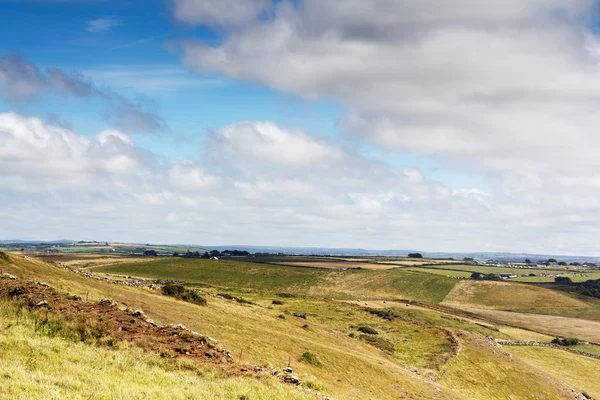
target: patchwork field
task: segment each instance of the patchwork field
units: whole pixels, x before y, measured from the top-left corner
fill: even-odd
[[[91,303],[107,297],[116,300],[121,308],[141,309],[159,325],[181,323],[193,330],[214,338],[231,353],[236,364],[281,369],[289,364],[302,383],[302,390],[272,377],[226,376],[205,365],[194,364],[184,356],[166,360],[157,354],[119,343],[108,349],[99,343],[73,343],[61,337],[46,337],[38,331],[43,313],[30,318],[27,310],[18,316],[8,308],[0,308],[0,326],[11,326],[4,337],[0,336],[0,395],[5,387],[10,387],[10,398],[89,398],[89,387],[96,393],[95,398],[116,398],[120,392],[126,397],[135,391],[148,398],[155,397],[161,387],[169,398],[280,399],[381,399],[529,399],[534,392],[539,399],[573,399],[570,383],[515,356],[511,359],[486,338],[516,339],[527,338],[539,340],[551,337],[506,326],[494,316],[466,317],[453,314],[437,304],[449,296],[459,281],[444,276],[401,270],[330,270],[279,266],[219,260],[162,259],[92,267],[88,271],[183,281],[187,288],[200,288],[208,304],[201,306],[164,295],[159,291],[108,283],[100,279],[92,279],[42,261],[14,256],[0,259],[0,273],[15,274],[21,280],[43,281],[65,292],[78,294]],[[439,308],[435,310],[397,303],[394,299],[414,299]],[[176,391],[177,385],[185,386],[186,390]],[[337,300],[353,300],[355,305]],[[16,379],[23,384],[11,386]],[[68,372],[68,381],[60,372]],[[148,387],[139,387],[145,379]]]

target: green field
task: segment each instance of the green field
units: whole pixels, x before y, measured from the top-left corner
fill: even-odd
[[[344,271],[291,267],[223,260],[212,260],[169,258],[142,263],[122,264],[93,268],[97,272],[131,275],[159,279],[181,280],[195,285],[224,288],[267,291],[272,293],[283,292],[306,296],[321,297],[334,297],[340,299],[353,299],[364,297],[373,299],[388,298],[397,298],[412,299],[440,303],[456,283],[454,279],[415,272],[396,270],[385,271],[353,270]]]

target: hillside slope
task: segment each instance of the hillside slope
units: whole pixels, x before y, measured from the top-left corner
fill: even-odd
[[[533,398],[526,395],[538,392],[543,399],[575,399],[567,385],[544,372],[525,363],[507,361],[506,356],[486,344],[484,335],[464,331],[480,332],[483,328],[466,322],[443,324],[444,318],[428,319],[426,312],[398,310],[394,319],[388,321],[354,306],[317,299],[295,298],[286,314],[271,303],[272,293],[252,292],[254,304],[243,304],[217,296],[208,296],[208,306],[203,307],[165,296],[156,291],[113,284],[85,277],[54,265],[31,259],[11,256],[0,261],[0,271],[16,275],[21,280],[29,279],[46,282],[60,290],[81,295],[84,300],[95,301],[108,297],[117,301],[121,307],[141,309],[159,325],[183,323],[186,327],[219,340],[219,345],[231,351],[236,362],[283,368],[290,363],[301,382],[320,393],[337,399],[440,399],[489,398],[490,393],[501,392],[508,399]],[[77,380],[79,376],[67,365],[62,376],[43,362],[42,356],[28,349],[35,346],[44,352],[56,345],[66,353],[91,351],[106,355],[107,371],[114,367],[109,356],[111,352],[80,344],[75,347],[64,342],[35,337],[41,341],[30,346],[18,345],[22,350],[6,353],[8,363],[0,368],[0,375],[13,382],[32,387],[36,374],[48,374],[57,386],[68,387],[71,379]],[[275,387],[272,381],[247,382],[250,398],[299,398],[294,389]],[[236,386],[238,381],[218,381],[211,372],[201,376],[208,381],[189,382],[206,388]],[[11,371],[25,359],[37,360],[38,372],[20,375]],[[126,384],[129,375],[113,376],[116,381],[113,394]],[[131,347],[126,355],[118,349],[118,356],[133,360],[142,353]],[[364,324],[374,327],[380,334],[363,334],[356,330]],[[236,398],[240,393],[224,390],[213,398]],[[83,362],[81,374],[90,374],[97,365]],[[144,370],[145,357],[158,357],[152,353],[143,353],[136,365]],[[454,348],[447,335],[454,337],[458,347]],[[83,387],[73,383],[71,394]],[[29,341],[32,333],[23,335],[25,341]],[[244,388],[246,383],[240,380],[238,388]],[[485,366],[486,373],[479,373],[481,366]],[[157,398],[149,393],[148,398]]]

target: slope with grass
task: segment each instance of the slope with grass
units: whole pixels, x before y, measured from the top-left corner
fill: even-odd
[[[564,381],[577,391],[586,393],[591,398],[596,399],[600,398],[600,360],[587,357],[560,350],[540,347],[514,346],[505,346],[507,351],[523,360],[525,362],[536,368],[546,371],[557,379]]]
[[[197,285],[217,286],[222,288],[251,289],[275,293],[286,292],[298,295],[304,295],[350,299],[363,297],[372,298],[392,298],[396,297],[433,302],[440,302],[453,287],[457,281],[446,277],[394,270],[386,271],[374,271],[356,270],[340,271],[261,264],[224,260],[182,259],[173,258],[142,263],[123,264],[94,268],[93,271],[116,274],[124,274],[150,278],[182,280]]]
[[[290,364],[302,382],[321,393],[337,399],[397,399],[532,398],[532,392],[544,399],[571,399],[567,385],[558,379],[549,379],[545,372],[518,361],[508,361],[505,354],[489,344],[485,336],[495,334],[493,329],[437,312],[399,307],[390,320],[353,305],[317,298],[325,293],[335,293],[356,298],[357,292],[379,296],[401,293],[432,300],[443,299],[456,281],[430,275],[397,271],[325,271],[279,267],[218,263],[209,264],[163,260],[146,264],[135,275],[164,267],[163,276],[218,287],[207,287],[208,306],[198,306],[150,290],[110,284],[85,277],[47,263],[15,256],[0,262],[0,271],[16,275],[21,279],[44,281],[65,291],[79,294],[93,302],[105,297],[113,298],[123,306],[142,309],[159,324],[180,323],[204,335],[214,337],[242,363],[280,367]],[[2,359],[7,361],[0,378],[24,386],[11,397],[43,397],[35,392],[36,378],[49,376],[41,390],[51,397],[55,392],[67,398],[82,398],[85,383],[112,398],[136,398],[134,391],[144,393],[140,381],[149,381],[148,392],[137,397],[195,398],[192,389],[208,398],[307,398],[304,394],[267,378],[258,381],[220,376],[205,365],[187,364],[176,368],[153,353],[117,346],[115,351],[63,340],[22,333],[20,324],[12,328],[27,341],[40,339],[27,347],[11,342],[15,352],[2,346]],[[59,365],[67,374],[57,374],[53,359],[44,358],[46,353],[79,362],[80,372],[73,371],[68,363]],[[223,291],[246,297],[255,304],[243,304],[212,295]],[[35,371],[22,370],[28,361],[36,364]],[[283,291],[303,297],[282,297],[275,294]],[[83,359],[97,353],[99,364]],[[191,388],[178,392],[171,389],[175,384]],[[164,396],[152,391],[159,385],[164,385]],[[139,373],[140,379],[129,378],[127,367],[133,373]],[[145,263],[129,264],[128,268],[139,268]],[[174,385],[162,383],[164,379],[173,379]],[[127,363],[111,362],[126,357]],[[145,370],[157,374],[155,381]],[[364,325],[377,331],[360,330]],[[101,373],[93,374],[97,368],[103,368]],[[123,387],[131,384],[131,391]],[[456,337],[458,348],[451,337]]]
[[[293,387],[280,384],[275,378],[265,377],[259,380],[249,377],[241,377],[223,375],[197,363],[167,359],[123,343],[116,348],[106,348],[44,335],[36,328],[38,319],[7,301],[0,301],[0,325],[2,329],[0,340],[0,397],[15,399],[47,399],[51,398],[80,399],[140,399],[144,398],[193,399],[275,399],[295,400],[316,398],[308,393],[300,392]]]
[[[530,285],[509,282],[464,280],[455,285],[448,295],[444,299],[443,304],[458,307],[465,307],[495,309],[504,310],[522,308],[588,308],[588,304],[559,292]]]

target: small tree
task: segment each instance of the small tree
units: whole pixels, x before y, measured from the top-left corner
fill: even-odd
[[[532,263],[530,259],[526,258],[528,259],[525,259],[525,263],[530,264]]]
[[[470,279],[478,280],[483,279],[483,274],[479,272],[473,272],[470,277]]]
[[[408,256],[410,258],[423,258],[422,254],[418,253],[409,253]]]

